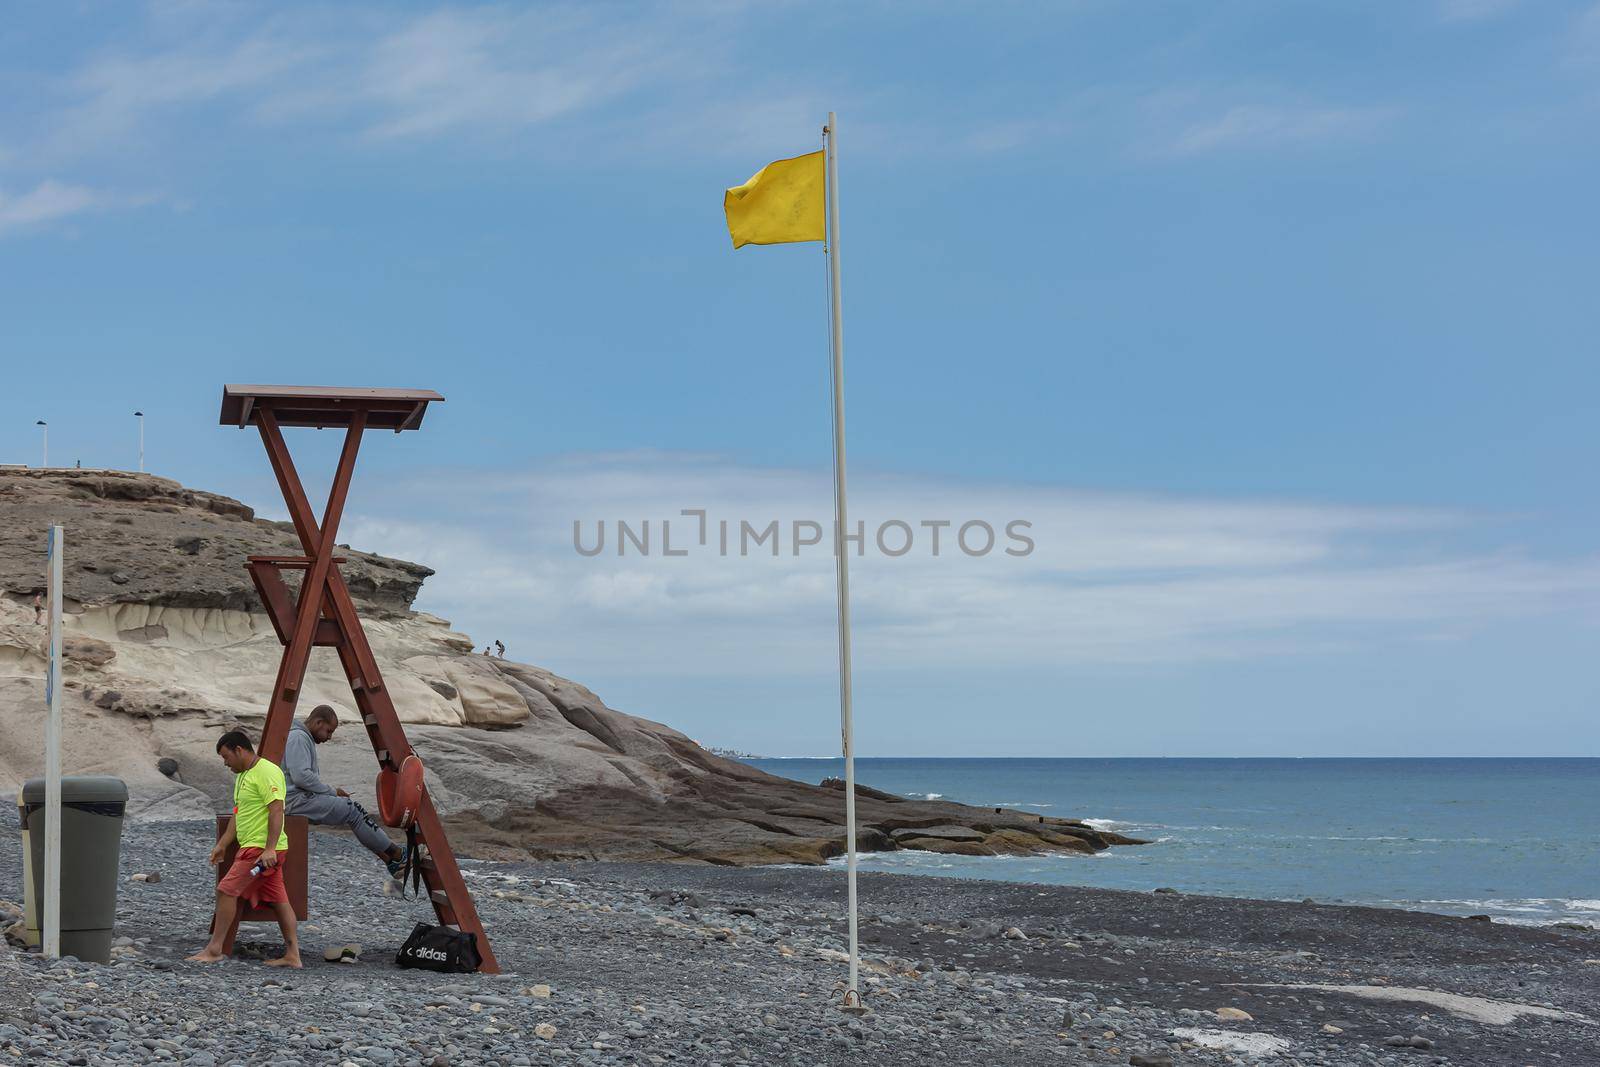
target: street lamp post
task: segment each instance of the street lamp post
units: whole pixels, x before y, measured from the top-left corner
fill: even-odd
[[[42,446],[43,452],[42,463],[42,467],[48,468],[48,425],[46,421],[42,420],[37,420],[36,425],[42,428]]]
[[[138,469],[140,473],[144,473],[144,412],[135,410],[134,415],[139,419],[139,436]]]

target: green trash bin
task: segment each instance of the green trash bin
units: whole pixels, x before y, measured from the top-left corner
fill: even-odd
[[[120,844],[128,791],[122,779],[105,776],[64,776],[62,782],[61,843],[61,953],[89,961],[109,963],[119,879]],[[24,839],[26,933],[30,944],[40,945],[43,920],[44,853],[46,832],[45,781],[41,778],[27,780],[17,800]]]

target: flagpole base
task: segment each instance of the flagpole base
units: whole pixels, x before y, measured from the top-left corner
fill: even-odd
[[[856,1015],[866,1014],[868,1009],[862,1002],[859,990],[847,989],[844,993],[842,1002],[837,1006],[839,1010]]]

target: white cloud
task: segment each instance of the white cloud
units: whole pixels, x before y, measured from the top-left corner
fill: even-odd
[[[101,118],[95,125],[106,125],[106,120],[125,122],[161,107],[211,101],[231,94],[245,92],[290,77],[317,57],[317,50],[305,42],[270,36],[252,37],[234,44],[203,45],[193,44],[145,55],[108,55],[86,65],[71,81],[87,113]]]
[[[1188,123],[1174,138],[1170,150],[1179,155],[1197,154],[1227,149],[1315,145],[1368,135],[1393,117],[1394,109],[1383,107],[1330,107],[1295,105],[1234,105],[1217,114]]]
[[[399,19],[380,11],[337,10],[315,20],[259,19],[247,23],[208,11],[195,12],[186,33],[182,17],[162,29],[176,43],[132,45],[91,58],[66,81],[67,104],[48,139],[52,150],[67,154],[94,152],[110,140],[133,138],[172,109],[212,107],[255,122],[352,133],[360,139],[380,141],[426,140],[454,134],[497,134],[540,127],[582,114],[591,117],[627,95],[647,91],[655,95],[645,111],[662,114],[668,99],[704,81],[715,69],[717,22],[678,8],[671,17],[574,5],[531,9],[479,7],[435,11]]]
[[[379,138],[421,137],[470,126],[503,127],[531,126],[600,106],[670,72],[672,65],[631,35],[606,33],[603,28],[570,12],[517,14],[481,11],[436,11],[376,41],[367,53],[357,87],[379,114],[368,133]]]
[[[1064,88],[1059,96],[981,89],[950,106],[936,106],[914,82],[877,83],[787,57],[774,59],[761,47],[768,7],[708,4],[650,8],[568,4],[533,7],[475,6],[396,14],[392,9],[347,7],[287,16],[188,6],[157,8],[142,32],[87,58],[55,87],[56,102],[25,119],[38,131],[28,155],[54,162],[102,157],[121,146],[154,149],[179,131],[192,142],[196,124],[176,121],[177,112],[223,131],[251,125],[301,139],[384,147],[470,139],[477,150],[537,152],[542,159],[658,159],[693,145],[695,158],[719,157],[748,164],[795,150],[795,137],[814,138],[829,107],[842,112],[853,153],[921,157],[952,152],[985,157],[1076,139],[1102,153],[1161,146],[1156,156],[1309,144],[1363,135],[1389,119],[1390,109],[1300,102],[1281,86],[1261,85],[1227,95],[1207,86],[1162,90],[1137,82]]]
[[[909,556],[852,558],[858,656],[876,667],[944,671],[1086,663],[1162,663],[1230,659],[1452,638],[1509,618],[1593,610],[1600,602],[1600,560],[1546,561],[1504,550],[1442,550],[1478,525],[1470,516],[1428,510],[1202,499],[959,483],[862,473],[852,481],[852,511],[871,531],[891,517],[911,523],[918,540]],[[428,502],[427,515],[384,513],[356,502],[347,533],[352,542],[435,566],[421,603],[486,638],[501,636],[519,655],[573,669],[605,669],[625,650],[631,670],[696,675],[821,673],[832,664],[834,575],[831,556],[813,549],[792,555],[790,524],[797,519],[830,521],[830,483],[824,473],[752,468],[712,458],[668,455],[574,457],[516,476],[455,474],[419,479],[403,496]],[[945,529],[939,558],[931,556],[923,520],[988,520],[998,531],[1013,518],[1029,519],[1036,550],[1027,557],[963,555]],[[736,554],[740,518],[757,527],[780,520],[780,555],[718,556],[718,519],[729,519]],[[649,518],[653,554],[617,556],[614,524],[620,517],[636,530]],[[597,519],[607,520],[608,546],[601,556],[583,559],[572,548],[574,518],[590,544]],[[710,512],[709,546],[697,545],[697,520],[679,514],[697,506]],[[687,557],[661,557],[661,520],[670,519],[674,548],[690,547]]]
[[[91,212],[100,211],[129,202],[125,199],[100,190],[50,179],[41,182],[28,192],[12,195],[0,189],[0,236]]]

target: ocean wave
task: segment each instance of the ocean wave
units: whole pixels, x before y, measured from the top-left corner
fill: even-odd
[[[1357,842],[1390,842],[1456,844],[1494,844],[1493,839],[1480,837],[1462,838],[1418,837],[1399,835],[1374,835],[1370,836],[1281,834],[1279,835],[1264,835],[1286,840]]]
[[[1567,902],[1558,898],[1482,899],[1432,898],[1413,902],[1428,905],[1441,905],[1466,908],[1493,909],[1512,911],[1538,911],[1547,910],[1553,905],[1563,905]]]
[[[1127,831],[1141,833],[1165,830],[1195,832],[1243,832],[1245,828],[1219,825],[1175,825],[1112,819],[1089,818],[1080,820],[1093,830],[1122,832]]]
[[[1118,848],[1108,848],[1091,854],[1098,858],[1114,858],[1136,860],[1142,862],[1148,862],[1150,858],[1149,854],[1136,849]],[[1169,843],[1180,839],[1173,836],[1161,836],[1147,839],[1149,845]],[[1081,856],[1085,854],[1073,851],[1060,854],[1066,855]]]
[[[1523,926],[1545,926],[1561,922],[1576,923],[1600,930],[1600,918],[1594,918],[1584,913],[1600,911],[1600,900],[1577,898],[1437,898],[1420,900],[1381,900],[1378,904],[1406,909],[1453,914],[1487,914],[1502,922]]]
[[[1399,836],[1353,836],[1331,835],[1326,836],[1308,835],[1281,835],[1290,838],[1306,840],[1355,841],[1403,841],[1412,839]]]
[[[1548,926],[1558,923],[1574,924],[1587,927],[1600,932],[1600,920],[1591,920],[1570,916],[1558,916],[1545,918],[1540,920],[1524,919],[1516,917],[1506,917],[1502,920],[1509,925],[1536,927]]]
[[[1149,889],[1141,877],[1131,884],[1119,875],[1111,882],[1101,883],[1093,875],[1086,884],[1078,879],[1087,871],[1081,865],[1085,859],[1122,860],[1123,864],[1097,869],[1126,871],[1151,864],[1151,856],[1134,849],[1110,849],[1085,857],[1082,853],[1053,851],[1027,856],[1006,855],[979,857],[954,856],[910,850],[861,855],[862,868],[881,871],[961,877],[996,878],[1008,881],[1039,880],[1047,884],[1096,886],[1138,891]],[[1543,927],[1558,923],[1575,923],[1600,931],[1600,899],[1578,898],[1467,898],[1387,899],[1354,895],[1347,897],[1330,898],[1330,902],[1449,915],[1489,914],[1497,922],[1525,927]],[[1185,888],[1184,892],[1209,893],[1232,897],[1249,897],[1254,895],[1220,887],[1197,885]],[[827,860],[828,869],[842,870],[847,860],[842,856]],[[1183,885],[1183,880],[1167,880],[1164,884]],[[1299,893],[1281,899],[1298,900]]]

